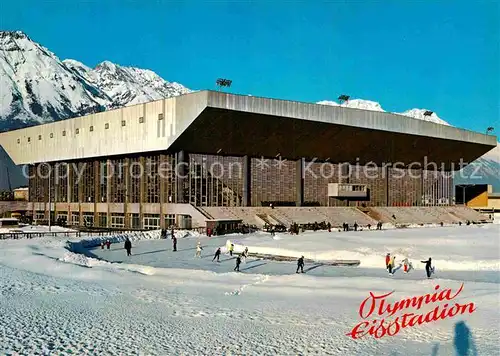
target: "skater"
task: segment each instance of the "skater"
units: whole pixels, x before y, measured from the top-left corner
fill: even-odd
[[[109,239],[107,241],[106,239],[106,244],[108,251],[110,248],[111,243]]]
[[[234,244],[231,243],[229,250],[230,257],[231,256],[233,255],[234,248]]]
[[[296,273],[299,273],[299,268],[301,271],[301,273],[304,273],[303,269],[304,267],[304,256],[302,256],[298,259],[297,264],[297,268]]]
[[[395,258],[394,254],[391,258],[390,262],[389,273],[393,275],[394,274],[395,262]]]
[[[196,257],[202,258],[201,257],[201,252],[203,249],[201,245],[201,243],[199,240],[196,247]]]
[[[131,256],[131,250],[132,246],[131,242],[127,236],[124,246],[124,247],[127,252],[127,256]]]
[[[433,271],[433,269],[431,265],[431,261],[432,261],[430,257],[429,258],[427,261],[421,261],[421,263],[425,263],[425,268],[427,277],[430,278],[431,275]]]
[[[354,231],[357,231],[358,227],[358,225],[356,221],[353,226],[354,226]]]
[[[331,232],[331,227],[332,227],[330,222],[328,222],[327,226],[328,232]]]
[[[217,259],[217,262],[220,262],[219,259],[221,252],[220,246],[216,251],[213,259],[212,262],[216,259]]]
[[[172,238],[173,248],[173,252],[176,252],[177,250],[177,239],[174,234]]]
[[[246,260],[248,256],[248,247],[245,247],[245,249],[243,253],[242,254],[243,257],[246,264]]]
[[[101,243],[101,249],[104,249],[105,243],[103,240]]]
[[[371,230],[371,224],[368,224],[367,226],[368,230]]]
[[[408,258],[405,258],[403,261],[403,269],[404,273],[408,273],[413,267],[411,262],[409,262]]]
[[[234,269],[234,271],[236,271],[240,272],[239,267],[241,263],[241,259],[240,256],[237,256],[236,261],[236,265]]]
[[[390,261],[391,261],[390,253],[387,253],[385,260],[386,270],[389,270]]]

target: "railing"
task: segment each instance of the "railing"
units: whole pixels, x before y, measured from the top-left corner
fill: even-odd
[[[85,232],[81,231],[70,231],[56,232],[52,231],[48,232],[12,232],[0,233],[0,240],[11,239],[27,239],[49,237],[71,237],[96,236],[106,236],[124,234],[137,232],[140,230],[132,230],[128,231],[124,230],[118,231],[89,231]]]

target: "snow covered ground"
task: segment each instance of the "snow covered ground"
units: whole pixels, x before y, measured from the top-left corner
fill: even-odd
[[[133,256],[127,257],[122,247],[123,236],[117,237],[110,250],[95,248],[97,239],[84,244],[74,241],[72,247],[88,247],[87,256],[75,254],[66,250],[67,242],[62,238],[0,241],[0,354],[27,355],[40,354],[205,355],[303,354],[332,355],[449,355],[460,354],[498,355],[500,315],[500,225],[471,226],[358,232],[312,232],[295,236],[280,234],[274,237],[262,233],[211,238],[201,236],[178,239],[178,252],[172,252],[171,240],[159,240],[157,231],[133,236]],[[393,291],[390,301],[433,293],[436,285],[456,291],[464,283],[463,290],[454,301],[463,304],[473,302],[477,310],[473,312],[401,330],[397,335],[377,339],[368,335],[356,340],[346,336],[361,319],[358,312],[360,304],[372,292],[377,295]],[[306,274],[295,274],[295,263],[265,261],[251,258],[241,266],[241,273],[233,273],[234,259],[223,254],[220,263],[211,262],[216,247],[224,245],[229,237],[239,249],[247,245],[250,251],[295,256],[302,254],[319,262],[305,265]],[[398,270],[392,277],[382,268],[386,251],[395,254],[398,262],[404,255],[412,260],[416,270],[407,275]],[[360,267],[326,267],[320,261],[339,258],[361,260]],[[423,264],[418,261],[429,258],[435,259],[436,273],[431,280],[424,278]],[[201,241],[204,248],[201,259],[194,258],[196,241]],[[430,305],[422,309],[429,312],[434,307]]]

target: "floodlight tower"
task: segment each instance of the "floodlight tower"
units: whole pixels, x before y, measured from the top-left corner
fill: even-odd
[[[339,96],[338,99],[340,103],[341,106],[344,102],[348,102],[350,98],[350,96],[343,94]]]
[[[224,87],[230,87],[232,83],[232,80],[222,78],[218,78],[216,81],[216,84],[218,88],[218,91],[221,91],[221,88]]]
[[[494,129],[494,127],[490,127],[492,126],[488,127],[486,130],[486,133],[487,135],[491,133],[493,133]]]

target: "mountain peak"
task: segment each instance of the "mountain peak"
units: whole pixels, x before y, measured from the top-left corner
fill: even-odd
[[[18,31],[20,30],[16,31],[0,31],[0,38],[7,38],[7,37],[15,39],[26,39],[31,41],[27,34],[22,31]]]
[[[422,109],[414,108],[415,109],[408,110],[404,112],[398,114],[403,115],[409,117],[426,121],[433,122],[439,124],[446,125],[450,126],[451,125],[447,122],[443,120],[435,113],[431,111],[433,113],[429,116],[424,115],[425,112],[430,111],[426,109]]]
[[[335,106],[339,106],[366,110],[383,112],[385,111],[378,102],[368,100],[360,99],[351,99],[340,104],[334,101],[325,100],[317,102],[317,104]]]

